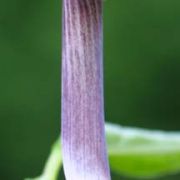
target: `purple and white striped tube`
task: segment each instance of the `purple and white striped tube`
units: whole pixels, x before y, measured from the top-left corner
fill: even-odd
[[[103,90],[103,73],[102,50],[103,35],[102,28],[102,0],[63,0],[63,21],[62,68],[62,140],[63,162],[66,180],[110,180],[110,174],[107,156],[106,148],[104,124],[104,113]]]

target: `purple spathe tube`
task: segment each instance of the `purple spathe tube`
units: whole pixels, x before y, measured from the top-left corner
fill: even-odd
[[[66,180],[110,180],[110,174],[108,162],[105,138],[104,121],[103,79],[102,44],[103,40],[102,23],[102,0],[63,0],[63,21],[62,68],[62,128],[62,145],[63,163]]]

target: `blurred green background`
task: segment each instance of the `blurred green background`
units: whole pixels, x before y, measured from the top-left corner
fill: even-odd
[[[0,180],[21,180],[25,177],[33,177],[40,174],[52,144],[60,132],[60,75],[61,53],[61,0],[52,1],[48,0],[0,0],[0,116]],[[107,121],[114,122],[124,125],[143,127],[151,129],[180,130],[180,20],[180,0],[105,0],[104,5],[104,55],[105,59],[104,63],[105,79],[105,103],[106,117]],[[176,180],[180,179],[180,175],[175,175],[156,179],[167,180]],[[129,180],[129,178],[123,177],[113,173],[113,180]]]

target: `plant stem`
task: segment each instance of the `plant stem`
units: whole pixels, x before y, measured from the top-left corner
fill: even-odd
[[[67,180],[109,180],[110,178],[109,167],[107,157],[105,137],[104,126],[104,113],[103,90],[103,74],[102,51],[102,0],[64,0],[63,5],[63,35],[62,68],[62,144],[63,162],[65,174]]]

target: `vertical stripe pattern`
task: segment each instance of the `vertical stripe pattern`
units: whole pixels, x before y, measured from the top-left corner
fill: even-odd
[[[62,71],[62,138],[63,158],[63,162],[66,180],[110,180],[110,176],[106,148],[104,126],[104,113],[103,90],[103,84],[102,41],[102,0],[63,0],[63,27]]]

